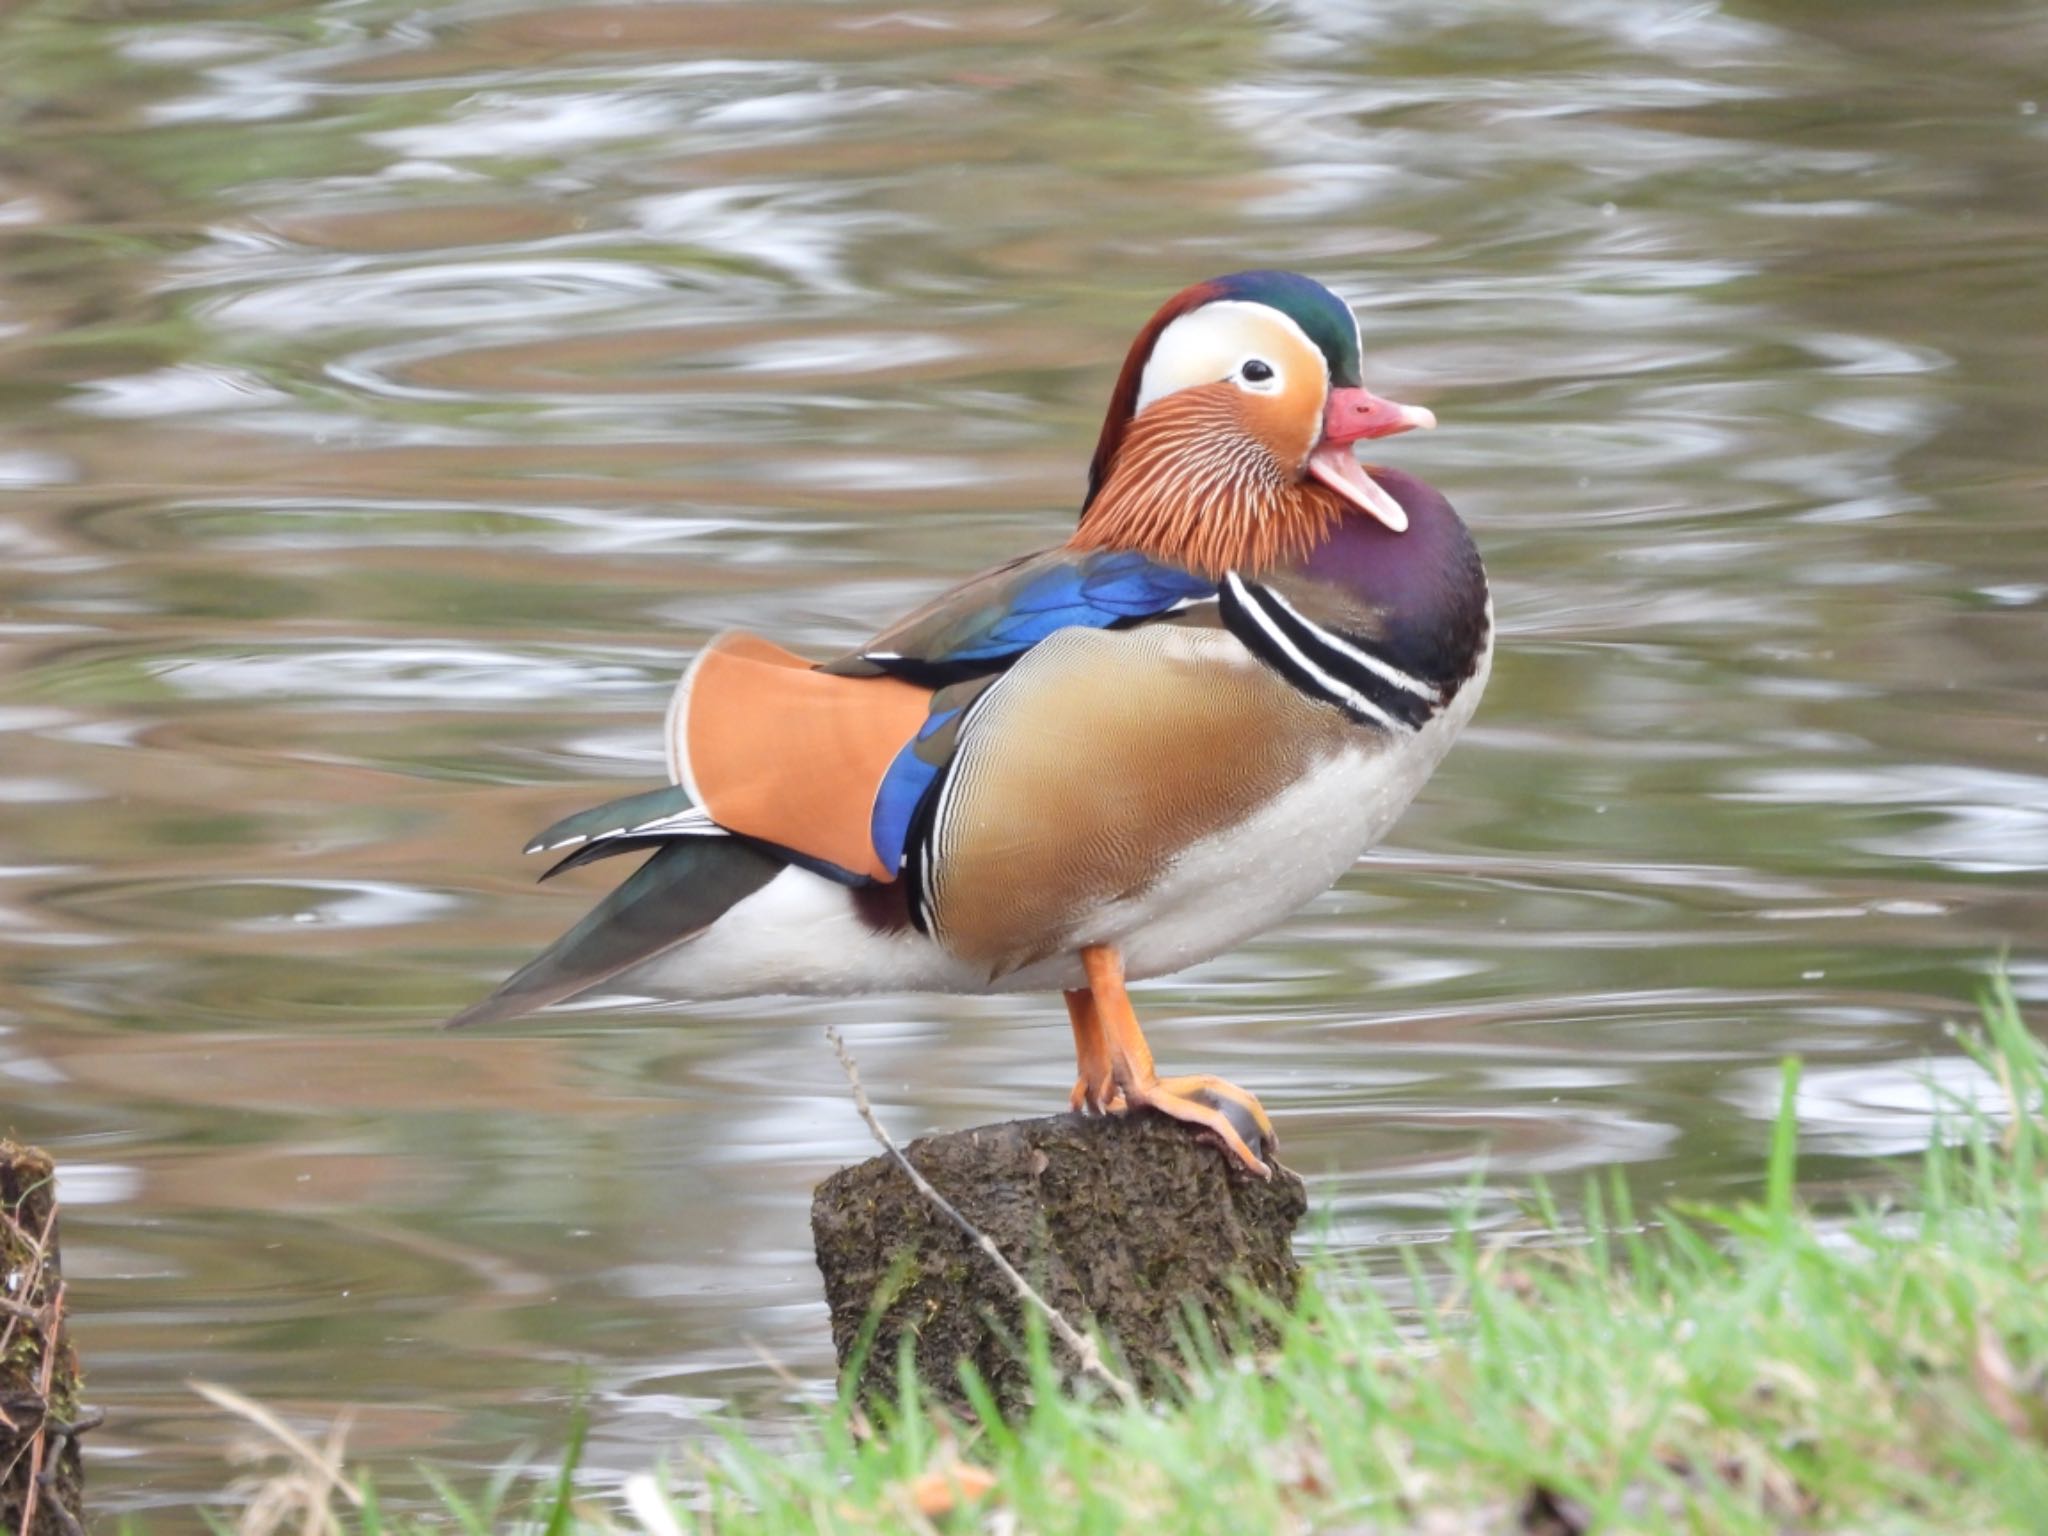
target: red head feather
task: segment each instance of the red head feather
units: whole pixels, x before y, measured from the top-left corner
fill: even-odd
[[[1134,416],[1144,370],[1162,330],[1180,316],[1226,294],[1223,283],[1218,279],[1192,285],[1167,301],[1141,329],[1128,352],[1114,388],[1090,468],[1087,494],[1081,509],[1084,515],[1100,490]]]

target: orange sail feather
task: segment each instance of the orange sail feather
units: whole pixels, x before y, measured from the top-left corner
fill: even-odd
[[[891,878],[872,843],[870,823],[877,788],[899,751],[921,728],[929,713],[931,691],[888,677],[849,678],[819,672],[809,660],[750,634],[734,631],[715,637],[679,685],[670,714],[668,733],[671,773],[716,822],[733,831],[881,881]]]

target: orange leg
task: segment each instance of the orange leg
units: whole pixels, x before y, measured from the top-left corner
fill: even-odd
[[[1075,1112],[1104,1113],[1124,1107],[1122,1097],[1114,1080],[1108,1046],[1092,995],[1086,988],[1064,992],[1075,1040],[1078,1076],[1070,1097],[1070,1108]]]
[[[1267,1147],[1278,1147],[1271,1123],[1255,1097],[1218,1077],[1159,1078],[1125,988],[1122,956],[1111,946],[1086,946],[1080,952],[1088,981],[1093,1013],[1106,1048],[1112,1080],[1130,1107],[1150,1107],[1211,1132],[1251,1170],[1265,1178],[1271,1171],[1247,1143],[1224,1105],[1241,1110]],[[1072,992],[1068,1000],[1078,1041],[1082,1030]]]

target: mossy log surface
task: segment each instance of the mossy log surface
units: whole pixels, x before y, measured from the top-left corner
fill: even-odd
[[[56,1223],[57,1192],[52,1158],[39,1149],[0,1139],[0,1341],[0,1531],[9,1536],[78,1536],[83,1529],[82,1468],[75,1434],[80,1427],[79,1371],[64,1319],[64,1293]],[[24,1529],[24,1515],[32,1502],[33,1516]]]
[[[1225,1345],[1245,1319],[1232,1287],[1245,1287],[1290,1304],[1299,1279],[1291,1237],[1308,1204],[1300,1178],[1282,1167],[1262,1181],[1190,1128],[1150,1112],[1109,1118],[1068,1115],[1005,1123],[914,1141],[904,1150],[911,1163],[1078,1328],[1105,1331],[1142,1389],[1155,1389],[1172,1376],[1191,1307]],[[885,1303],[856,1386],[863,1401],[893,1401],[901,1342],[910,1339],[918,1375],[938,1399],[964,1410],[958,1365],[972,1361],[1007,1416],[1029,1406],[1029,1379],[1018,1353],[1024,1335],[1023,1302],[988,1258],[883,1155],[827,1178],[813,1196],[812,1228],[843,1374],[879,1301]],[[1266,1341],[1255,1323],[1250,1342]]]

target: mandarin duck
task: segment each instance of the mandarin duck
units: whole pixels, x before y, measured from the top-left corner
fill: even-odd
[[[1159,1077],[1125,987],[1202,961],[1265,929],[1332,885],[1405,809],[1472,714],[1489,673],[1493,620],[1484,568],[1465,526],[1442,495],[1408,474],[1357,462],[1352,444],[1435,424],[1430,411],[1377,398],[1362,386],[1360,329],[1351,310],[1324,286],[1291,272],[1249,271],[1194,285],[1167,302],[1139,332],[1114,386],[1073,535],[964,582],[845,655],[817,663],[740,631],[713,638],[679,681],[665,723],[669,787],[617,800],[550,826],[527,849],[562,855],[545,876],[629,850],[653,854],[562,939],[450,1024],[496,1021],[602,988],[683,1001],[772,993],[1063,991],[1078,1057],[1072,1108],[1097,1114],[1149,1107],[1206,1130],[1257,1175],[1278,1141],[1255,1096],[1217,1077]]]

